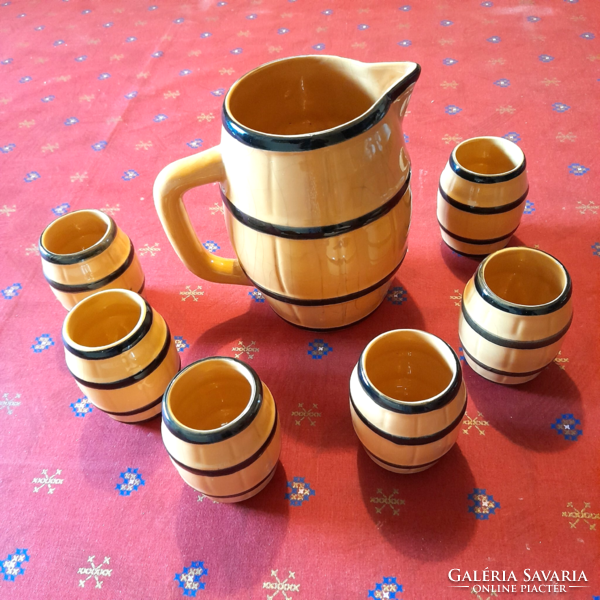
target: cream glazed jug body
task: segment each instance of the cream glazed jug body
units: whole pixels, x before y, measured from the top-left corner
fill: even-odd
[[[245,75],[230,88],[224,103],[220,146],[174,162],[161,171],[154,185],[155,203],[161,222],[178,256],[193,273],[208,281],[254,286],[278,314],[293,324],[314,329],[327,329],[348,325],[370,314],[383,301],[391,280],[405,258],[411,211],[410,164],[401,125],[421,67],[413,62],[370,64],[333,56],[301,56],[268,63]],[[203,249],[183,204],[182,195],[192,187],[219,182],[227,228],[237,258],[220,258]]]

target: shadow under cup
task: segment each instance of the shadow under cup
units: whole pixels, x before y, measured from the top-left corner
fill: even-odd
[[[180,372],[172,381],[164,394],[162,435],[166,450],[183,479],[193,488],[218,501],[235,502],[249,498],[263,489],[273,476],[280,452],[280,431],[277,411],[272,395],[252,368],[241,361],[227,357],[212,357],[193,363]]]
[[[437,462],[455,443],[459,426],[466,409],[466,391],[458,358],[448,343],[431,334],[416,330],[397,330],[382,334],[367,345],[351,377],[350,386],[351,412],[355,431],[370,457],[383,468],[400,473],[415,473],[428,468]]]

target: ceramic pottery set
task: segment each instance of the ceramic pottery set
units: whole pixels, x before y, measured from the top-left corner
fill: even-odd
[[[192,273],[212,282],[254,286],[261,291],[275,312],[294,325],[314,329],[331,329],[353,324],[373,312],[385,298],[390,281],[405,259],[411,215],[411,168],[401,124],[421,68],[414,62],[368,64],[333,56],[308,56],[279,60],[256,69],[235,82],[224,100],[221,145],[172,163],[159,174],[154,187],[155,204],[164,229],[178,256]],[[43,231],[39,244],[44,276],[68,314],[62,326],[66,363],[78,386],[95,406],[120,422],[137,423],[162,414],[162,438],[168,454],[185,483],[221,503],[245,500],[261,491],[274,475],[282,444],[276,401],[256,372],[242,361],[227,357],[209,357],[182,368],[167,322],[142,296],[144,275],[130,239],[110,217],[97,210],[82,210],[60,217]],[[463,293],[458,330],[466,361],[477,374],[497,383],[519,384],[535,378],[555,358],[572,319],[570,276],[559,260],[537,249],[507,246],[521,219],[528,190],[525,155],[517,145],[502,138],[482,137],[464,141],[453,150],[440,178],[436,213],[443,241],[455,252],[483,259]],[[349,379],[350,419],[367,454],[381,467],[399,473],[416,473],[432,466],[454,446],[467,404],[467,393],[458,356],[444,340],[424,331],[406,329],[385,332],[366,345]],[[211,255],[199,242],[182,200],[186,190],[209,183],[219,183],[228,231],[237,259]]]

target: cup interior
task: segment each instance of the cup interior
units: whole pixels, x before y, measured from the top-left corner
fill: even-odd
[[[415,330],[399,330],[386,333],[374,339],[366,348],[362,358],[365,373],[372,385],[381,393],[396,401],[412,403],[432,399],[446,390],[451,384],[456,374],[456,360],[450,348],[440,339],[430,334]]]
[[[59,255],[74,254],[89,249],[100,241],[108,233],[110,226],[110,220],[102,211],[88,210],[82,210],[61,217],[49,225],[42,235],[41,244],[48,252]]]
[[[63,333],[67,342],[72,346],[84,348],[89,350],[109,346],[116,343],[132,334],[142,322],[146,309],[144,300],[135,293],[122,290],[108,290],[93,295],[85,299],[74,307],[66,318]]]
[[[251,403],[256,392],[255,385],[250,374],[241,364],[224,359],[216,358],[197,362],[180,372],[169,388],[167,402],[174,419],[187,428],[199,431],[212,431],[230,424],[242,415]]]
[[[302,135],[330,129],[355,119],[371,107],[375,99],[357,84],[355,75],[345,63],[332,57],[305,56],[268,64],[253,71],[239,80],[231,89],[226,100],[226,106],[230,115],[243,126],[263,133],[279,135]]]
[[[558,299],[567,286],[567,275],[563,266],[555,259],[549,255],[531,248],[510,248],[498,252],[490,256],[484,264],[482,274],[485,283],[492,292],[501,299],[514,304],[528,306],[536,306],[546,304]]]
[[[454,160],[464,169],[480,175],[501,175],[509,173],[519,167],[524,162],[524,155],[521,149],[514,143],[503,138],[491,137],[480,137],[467,140],[458,145],[454,151]]]

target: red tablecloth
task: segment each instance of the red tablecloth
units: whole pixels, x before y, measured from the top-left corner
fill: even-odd
[[[335,598],[488,599],[493,594],[449,587],[448,571],[514,570],[520,591],[526,569],[585,571],[588,587],[567,589],[567,597],[591,599],[600,594],[599,337],[600,204],[595,194],[599,181],[600,8],[590,0],[536,0],[363,2],[335,0],[265,0],[209,2],[23,1],[0,2],[0,354],[0,598],[240,598],[290,600]],[[316,333],[297,329],[280,320],[251,288],[220,286],[195,279],[178,260],[160,226],[150,193],[158,171],[172,160],[218,144],[222,95],[240,75],[268,60],[305,53],[337,54],[366,61],[413,60],[423,67],[404,125],[413,166],[413,214],[409,253],[382,306],[364,322],[342,331]],[[459,351],[457,328],[461,291],[478,263],[451,253],[441,242],[435,215],[437,180],[453,146],[462,139],[484,134],[506,136],[526,152],[531,189],[521,227],[511,243],[539,247],[557,256],[569,268],[574,284],[575,319],[556,363],[534,381],[513,389],[486,382],[464,366],[470,401],[457,446],[435,468],[413,476],[392,475],[374,465],[359,446],[351,424],[348,403],[348,378],[363,346],[376,335],[391,328],[421,328],[441,336]],[[120,424],[89,405],[66,370],[61,341],[63,311],[44,280],[36,247],[39,233],[57,215],[87,207],[103,208],[132,237],[146,273],[147,297],[178,337],[183,365],[210,355],[238,356],[253,366],[273,392],[282,418],[283,448],[275,478],[263,493],[242,505],[215,505],[184,484],[163,450],[158,419],[138,427]],[[218,254],[231,255],[216,187],[190,192],[188,205],[202,241]],[[313,491],[299,504],[285,495],[300,484]],[[569,433],[559,425],[572,417],[577,427]]]

